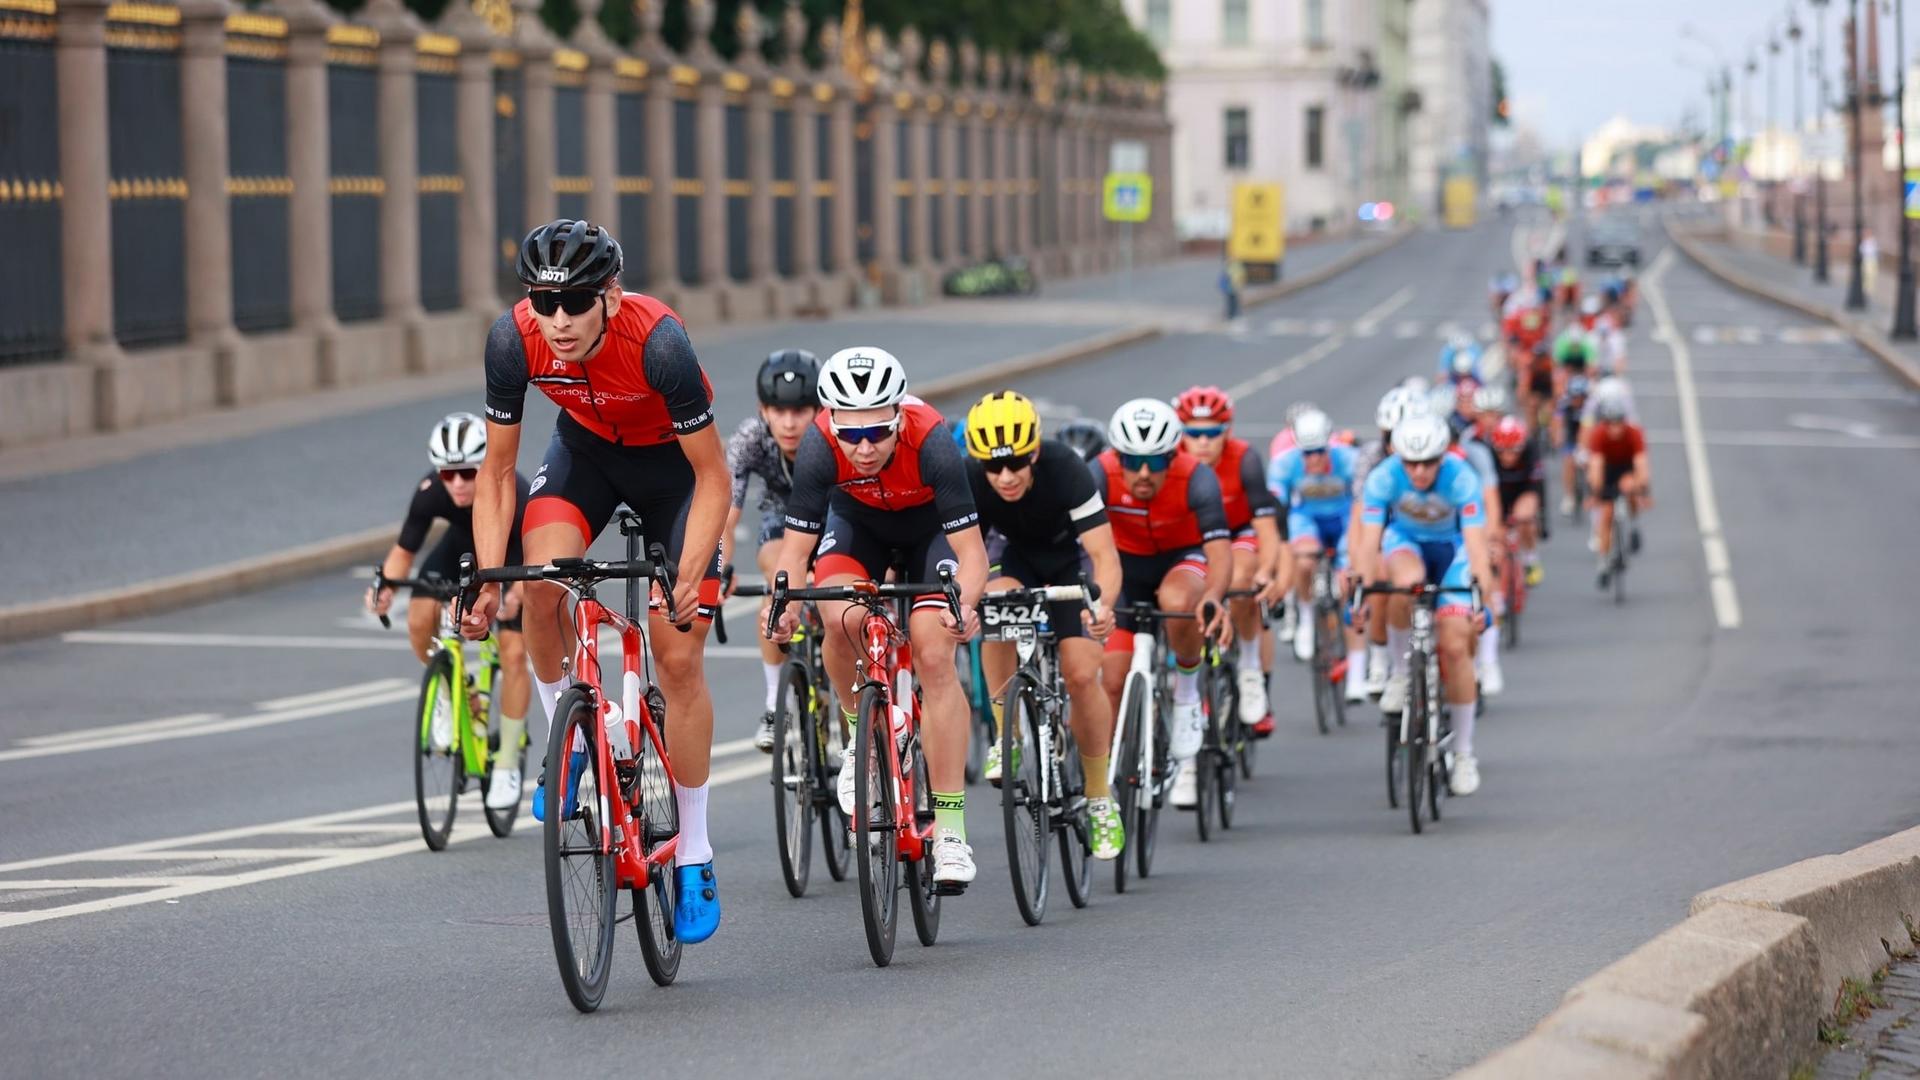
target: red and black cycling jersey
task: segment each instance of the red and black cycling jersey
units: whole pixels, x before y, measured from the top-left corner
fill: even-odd
[[[1219,480],[1213,470],[1183,449],[1175,454],[1160,492],[1147,504],[1132,497],[1116,451],[1109,449],[1088,463],[1098,489],[1104,492],[1117,547],[1122,554],[1140,556],[1179,551],[1230,537]]]
[[[513,425],[521,422],[527,385],[532,382],[585,429],[610,442],[628,446],[658,445],[705,428],[713,422],[713,392],[678,316],[660,300],[629,292],[606,325],[605,339],[596,356],[578,364],[557,359],[537,328],[528,300],[522,300],[493,324],[485,352],[487,417],[498,424]]]
[[[1254,518],[1278,516],[1278,502],[1267,485],[1263,465],[1258,456],[1250,453],[1250,446],[1244,439],[1230,438],[1225,441],[1220,460],[1213,469],[1220,488],[1227,524],[1231,531],[1237,532],[1248,527]]]
[[[828,509],[855,519],[873,514],[931,506],[937,511],[941,530],[949,534],[977,525],[978,517],[963,461],[944,418],[932,407],[909,395],[900,406],[901,420],[894,452],[875,476],[860,476],[832,433],[828,410],[823,409],[814,425],[805,432],[793,463],[792,490],[784,510],[788,528],[815,535],[824,531]]]

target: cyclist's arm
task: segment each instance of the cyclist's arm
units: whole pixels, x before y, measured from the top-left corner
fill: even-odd
[[[714,421],[712,393],[684,327],[676,318],[662,318],[649,333],[642,356],[647,383],[663,397],[677,440],[694,473],[694,484],[684,532],[679,567],[680,582],[697,586],[717,548],[726,517],[732,484],[723,447]]]
[[[1209,466],[1196,466],[1188,481],[1188,508],[1194,517],[1208,562],[1205,580],[1205,597],[1217,603],[1222,602],[1232,580],[1231,533],[1227,523],[1221,487],[1217,475]]]
[[[1349,552],[1357,570],[1368,580],[1382,580],[1381,547],[1388,507],[1392,494],[1392,479],[1383,462],[1372,470],[1363,486],[1362,496],[1355,504],[1356,539],[1349,545]]]
[[[1111,525],[1104,522],[1079,534],[1079,541],[1091,564],[1093,581],[1100,591],[1100,599],[1104,609],[1110,609],[1119,602],[1122,586],[1122,573],[1121,564]]]
[[[803,436],[795,457],[792,475],[792,490],[783,512],[785,531],[775,571],[786,571],[791,587],[804,587],[808,579],[808,566],[825,526],[830,493],[838,474],[833,452],[818,428],[810,427]]]
[[[1255,531],[1257,545],[1256,560],[1259,574],[1270,579],[1277,572],[1280,561],[1280,539],[1277,518],[1280,505],[1266,485],[1266,480],[1260,459],[1250,451],[1242,456],[1240,467],[1241,481],[1252,516],[1251,523]]]
[[[935,508],[960,564],[956,577],[961,589],[961,603],[969,609],[977,603],[987,581],[987,559],[972,488],[964,460],[948,429],[942,424],[929,434],[920,449],[920,474],[924,483],[932,489]]]
[[[518,506],[516,469],[524,402],[529,376],[523,341],[510,311],[494,322],[485,347],[486,419],[489,451],[478,472],[473,520],[476,565],[483,569],[503,566]]]

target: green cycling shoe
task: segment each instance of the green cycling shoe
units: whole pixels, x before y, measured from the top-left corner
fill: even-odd
[[[1125,847],[1125,829],[1121,815],[1112,798],[1097,798],[1088,800],[1090,854],[1096,859],[1110,861],[1120,856]]]

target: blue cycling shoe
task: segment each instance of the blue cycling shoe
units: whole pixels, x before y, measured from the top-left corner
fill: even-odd
[[[675,937],[684,944],[697,944],[711,938],[720,923],[721,911],[713,863],[709,862],[675,867],[675,898],[674,927]]]
[[[579,780],[586,767],[586,754],[581,751],[570,752],[568,769],[569,779],[569,789],[563,802],[562,820],[570,819],[576,814],[577,792]],[[532,813],[536,821],[545,822],[546,792],[545,777],[543,773],[534,793],[532,801]]]

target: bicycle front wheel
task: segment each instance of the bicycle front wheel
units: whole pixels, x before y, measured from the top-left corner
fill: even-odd
[[[846,764],[857,769],[854,843],[864,928],[870,954],[876,966],[886,967],[891,961],[897,925],[900,864],[897,851],[896,782],[884,741],[891,738],[890,709],[882,689],[870,685],[860,693],[853,759]]]
[[[822,856],[831,879],[837,882],[846,880],[851,870],[851,822],[841,809],[837,796],[837,770],[852,758],[852,749],[842,728],[841,715],[832,698],[828,696],[817,678],[812,684],[816,696],[811,714],[816,766],[814,777],[816,816],[819,820]]]
[[[914,862],[901,861],[908,889],[910,911],[918,940],[923,947],[932,947],[937,941],[941,915],[941,892],[933,877],[933,863],[931,843],[922,845],[920,858]],[[924,753],[916,741],[910,747],[910,762],[907,766],[914,794],[914,828],[931,835],[935,815],[931,803],[931,786]]]
[[[815,737],[817,725],[806,710],[810,698],[809,677],[804,663],[789,660],[782,669],[775,709],[775,736],[771,766],[771,779],[776,837],[784,883],[792,898],[804,896],[809,882],[815,806],[815,782],[819,773]]]
[[[1046,764],[1040,752],[1039,724],[1043,722],[1033,684],[1024,673],[1016,675],[1007,689],[1003,704],[1003,727],[999,753],[1002,764],[1001,798],[1010,874],[1016,904],[1023,920],[1032,927],[1041,924],[1045,913],[1050,862],[1047,849],[1050,830],[1049,810],[1043,780]]]
[[[1090,829],[1085,788],[1084,768],[1070,727],[1061,722],[1055,729],[1055,753],[1061,790],[1056,793],[1055,803],[1060,808],[1053,821],[1053,829],[1057,836],[1062,868],[1062,876],[1071,904],[1077,908],[1084,908],[1090,900],[1091,876],[1089,852]]]
[[[505,760],[526,776],[527,738],[523,729],[522,741],[518,747],[500,748],[500,674],[496,665],[489,684],[496,689],[490,698],[488,766],[483,791],[490,789],[493,771]],[[491,832],[498,838],[505,838],[512,834],[521,806],[520,801],[502,810],[483,806],[484,814]]]
[[[678,802],[664,747],[649,733],[642,738],[635,767],[638,772],[637,833],[641,857],[649,862],[647,888],[633,890],[634,918],[647,972],[657,986],[666,986],[674,982],[684,949],[674,930],[676,901],[673,865],[653,862],[654,852],[678,836]],[[656,731],[664,725],[665,717],[655,713]]]
[[[606,814],[612,777],[602,776],[595,745],[601,731],[591,693],[577,685],[561,695],[553,714],[562,719],[550,727],[546,768],[547,804],[543,826],[543,848],[550,929],[564,990],[577,1010],[594,1012],[603,1000],[610,972],[618,884]]]
[[[1629,519],[1628,507],[1623,499],[1616,501],[1614,509],[1612,592],[1615,604],[1623,604],[1626,598],[1625,580],[1627,568],[1631,525]]]
[[[1140,824],[1144,821],[1143,804],[1151,799],[1150,793],[1143,799],[1143,792],[1150,779],[1141,766],[1143,756],[1141,746],[1150,690],[1144,677],[1132,676],[1124,696],[1126,703],[1122,736],[1113,749],[1113,760],[1117,765],[1113,781],[1113,795],[1124,826],[1130,832],[1129,847],[1141,843]],[[1116,893],[1125,893],[1130,866],[1129,853],[1124,851],[1114,862],[1114,884]]]
[[[1157,694],[1151,700],[1150,722],[1151,732],[1143,732],[1143,741],[1149,760],[1144,772],[1148,778],[1148,786],[1143,789],[1139,813],[1136,852],[1136,869],[1143,880],[1151,875],[1152,863],[1157,843],[1157,826],[1161,808],[1168,798],[1173,776],[1168,717]]]
[[[465,778],[460,742],[463,720],[451,674],[451,657],[443,651],[431,656],[425,672],[416,710],[417,729],[414,736],[414,770],[418,816],[424,840],[431,851],[442,851],[447,845]]]
[[[1406,798],[1412,830],[1416,835],[1422,833],[1429,808],[1426,797],[1426,786],[1430,776],[1428,756],[1432,751],[1428,738],[1428,711],[1433,707],[1425,677],[1426,659],[1417,652],[1409,658],[1410,667],[1406,722],[1409,737],[1405,749]]]

